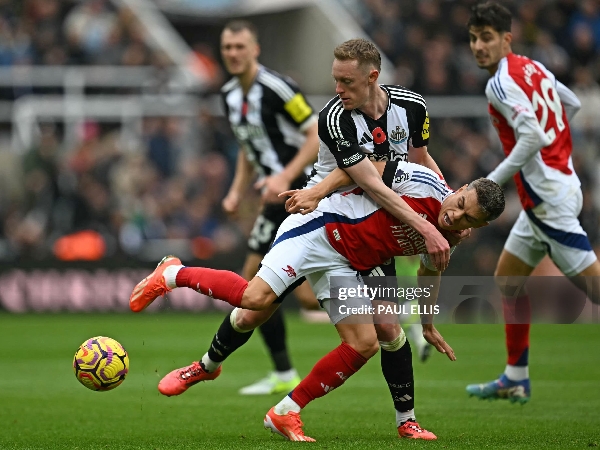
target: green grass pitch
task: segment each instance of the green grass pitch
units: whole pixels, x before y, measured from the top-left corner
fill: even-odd
[[[219,315],[134,314],[110,315],[0,315],[0,449],[278,449],[298,446],[262,429],[263,414],[282,397],[239,397],[237,389],[263,376],[271,367],[258,335],[224,365],[224,372],[217,381],[199,384],[180,397],[168,398],[160,396],[155,386],[165,373],[201,357],[223,317]],[[600,327],[596,325],[533,325],[531,351],[532,401],[523,407],[503,401],[491,402],[468,398],[464,390],[467,383],[490,380],[501,372],[505,362],[502,325],[447,325],[438,327],[455,350],[458,359],[455,363],[436,353],[425,365],[415,361],[417,420],[438,435],[438,442],[399,440],[396,436],[393,407],[380,370],[378,354],[341,388],[307,406],[302,416],[307,434],[317,439],[317,443],[299,445],[327,449],[393,448],[469,448],[473,449],[584,448],[600,446]],[[86,338],[103,334],[119,340],[130,353],[130,375],[120,387],[110,392],[90,392],[76,381],[71,366],[74,351]],[[288,339],[295,365],[304,376],[316,361],[339,343],[334,327],[327,324],[307,324],[290,314],[288,318]]]

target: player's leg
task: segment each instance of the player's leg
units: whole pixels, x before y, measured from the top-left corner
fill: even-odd
[[[271,281],[272,287],[263,279],[272,279],[273,276],[264,275],[270,273],[270,269],[266,268],[259,271],[256,277],[249,283],[249,290],[252,290],[254,285],[260,286],[267,285],[272,292],[283,292],[265,309],[258,311],[236,308],[227,315],[212,340],[208,350],[199,361],[195,361],[190,365],[170,372],[160,382],[158,388],[161,393],[167,396],[180,395],[190,387],[202,381],[214,380],[220,375],[222,362],[236,350],[245,344],[250,338],[254,329],[265,323],[278,309],[281,303],[285,298],[298,284],[302,283],[303,277],[297,280],[286,287],[285,283]]]
[[[522,211],[512,229],[501,254],[494,274],[496,283],[501,292],[502,297],[507,354],[507,363],[503,374],[496,380],[485,383],[468,385],[466,389],[469,395],[485,399],[508,399],[512,402],[524,403],[528,401],[531,393],[530,388],[528,362],[529,351],[530,309],[529,297],[524,287],[525,281],[546,253],[546,247],[538,238],[525,212]]]
[[[267,309],[260,311],[252,311],[238,308],[234,308],[225,318],[213,338],[207,352],[202,357],[199,361],[195,361],[189,365],[172,371],[159,381],[158,389],[161,394],[168,396],[173,396],[182,394],[190,387],[200,382],[213,380],[220,375],[222,362],[250,339],[254,329],[266,321],[279,307],[281,303],[273,303]]]
[[[548,243],[550,257],[562,273],[566,276],[596,304],[600,304],[600,264],[593,250],[586,233],[583,229],[578,219],[583,203],[583,195],[579,190],[576,195],[556,208],[552,208],[552,216],[548,219],[541,221],[534,216],[529,218],[534,222],[532,226],[540,235],[545,235]]]
[[[432,345],[427,342],[423,336],[423,330],[419,314],[402,314],[401,321],[407,337],[416,352],[418,357],[421,362],[426,362],[432,353]],[[416,275],[420,265],[420,255],[414,255],[394,258],[395,268],[395,276],[397,277],[399,286],[413,287],[417,287],[417,279]],[[402,304],[406,311],[410,311],[418,306],[418,298],[411,300],[407,300]]]
[[[278,296],[269,285],[259,277],[255,277],[249,282],[234,272],[198,267],[187,267],[182,265],[180,260],[174,256],[165,256],[154,271],[135,286],[130,297],[130,309],[135,312],[140,312],[153,302],[157,298],[178,287],[188,287],[201,293],[226,302],[234,306],[254,310],[261,310],[267,308]]]
[[[395,409],[397,429],[400,437],[432,440],[437,438],[434,434],[421,428],[416,421],[414,407],[414,385],[413,366],[411,345],[399,323],[398,306],[398,282],[395,262],[392,260],[387,264],[382,265],[361,274],[370,292],[377,293],[378,297],[383,299],[371,301],[374,308],[374,323],[380,348],[381,362],[381,369],[389,389]],[[415,283],[417,266],[413,275]]]
[[[264,420],[264,427],[292,441],[315,441],[304,435],[300,418],[300,411],[313,400],[325,396],[334,389],[340,387],[346,380],[360,369],[378,350],[377,336],[372,323],[372,316],[366,315],[358,316],[354,315],[343,319],[335,325],[343,343],[319,360],[308,375],[301,381],[299,385],[267,413]]]
[[[240,389],[239,393],[243,395],[266,395],[276,393],[287,392],[295,387],[300,381],[300,377],[292,364],[288,349],[286,327],[282,310],[278,309],[266,322],[259,327],[260,332],[269,353],[274,369],[266,377]],[[254,276],[258,269],[263,256],[267,253],[273,241],[280,226],[289,214],[285,210],[284,204],[267,204],[257,219],[249,239],[248,244],[250,251],[244,267],[244,277]],[[309,292],[315,302],[314,295]]]
[[[589,299],[596,304],[600,304],[600,262],[596,259],[595,261],[575,276],[568,277],[580,290],[587,293]]]

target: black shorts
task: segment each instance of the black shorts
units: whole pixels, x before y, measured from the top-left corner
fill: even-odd
[[[248,247],[251,252],[257,253],[263,256],[267,253],[276,235],[278,229],[281,224],[289,215],[285,209],[285,203],[279,204],[265,204],[264,208],[256,219],[248,240]]]
[[[278,203],[274,204],[265,204],[260,214],[256,219],[248,240],[248,247],[251,252],[257,253],[263,256],[267,253],[275,237],[279,227],[284,220],[289,216],[285,209],[285,203]],[[299,189],[305,184],[306,176],[302,175],[291,184],[290,189]]]
[[[383,300],[398,303],[398,298],[397,294],[398,282],[396,276],[396,267],[394,258],[392,258],[384,264],[365,271],[360,271],[363,280],[369,289],[377,289],[382,294],[373,300]]]

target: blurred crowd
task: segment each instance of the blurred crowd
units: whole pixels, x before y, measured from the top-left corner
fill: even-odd
[[[237,221],[230,221],[221,211],[221,201],[231,183],[237,149],[225,119],[203,108],[195,119],[146,118],[141,125],[135,148],[124,144],[118,124],[97,123],[90,120],[81,123],[76,143],[66,144],[64,123],[41,123],[35,145],[22,156],[8,150],[7,140],[0,137],[0,260],[42,259],[54,256],[69,260],[69,244],[60,239],[71,235],[76,248],[81,231],[91,231],[101,238],[103,256],[143,257],[147,242],[189,242],[192,257],[205,258],[242,251],[259,202],[251,192]],[[514,51],[539,60],[577,93],[583,106],[572,125],[574,140],[574,162],[584,187],[584,208],[580,218],[594,245],[599,243],[598,145],[600,124],[600,0],[531,0],[503,2],[513,10]],[[165,65],[165,55],[150,48],[138,19],[128,9],[119,9],[108,0],[0,0],[0,65]],[[465,26],[473,0],[340,0],[395,65],[395,82],[427,96],[440,95],[482,95],[489,74],[476,67],[468,46],[468,36]],[[454,188],[486,174],[503,158],[498,139],[487,118],[467,119],[432,119],[430,151]],[[509,201],[506,213],[491,226],[481,230],[454,257],[456,274],[464,267],[486,276],[493,272],[497,255],[520,209],[513,187],[507,190]],[[219,51],[198,43],[194,48],[195,56],[208,67],[217,87],[224,79],[224,72],[213,55]]]
[[[68,0],[0,0],[0,66],[19,65],[114,65],[137,66],[150,64],[153,58],[158,57],[148,47],[143,29],[133,13],[127,8],[115,8],[109,0],[90,0],[86,1]]]

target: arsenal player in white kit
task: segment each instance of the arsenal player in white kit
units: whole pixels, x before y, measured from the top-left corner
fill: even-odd
[[[587,237],[577,218],[582,208],[582,194],[579,179],[574,171],[571,157],[572,143],[569,122],[581,106],[577,97],[540,63],[511,52],[511,13],[504,7],[492,1],[474,6],[468,25],[471,49],[479,67],[488,70],[491,76],[486,87],[491,119],[498,132],[506,158],[486,177],[502,185],[512,177],[516,184],[523,210],[511,231],[498,262],[495,275],[503,295],[508,360],[504,374],[498,379],[487,383],[467,385],[467,393],[482,398],[504,398],[513,402],[526,403],[530,398],[531,392],[528,369],[530,307],[526,289],[505,289],[508,277],[522,277],[523,283],[547,253],[561,271],[583,290],[587,291],[585,277],[599,277],[600,265]],[[597,287],[587,293],[593,301],[599,303]]]

